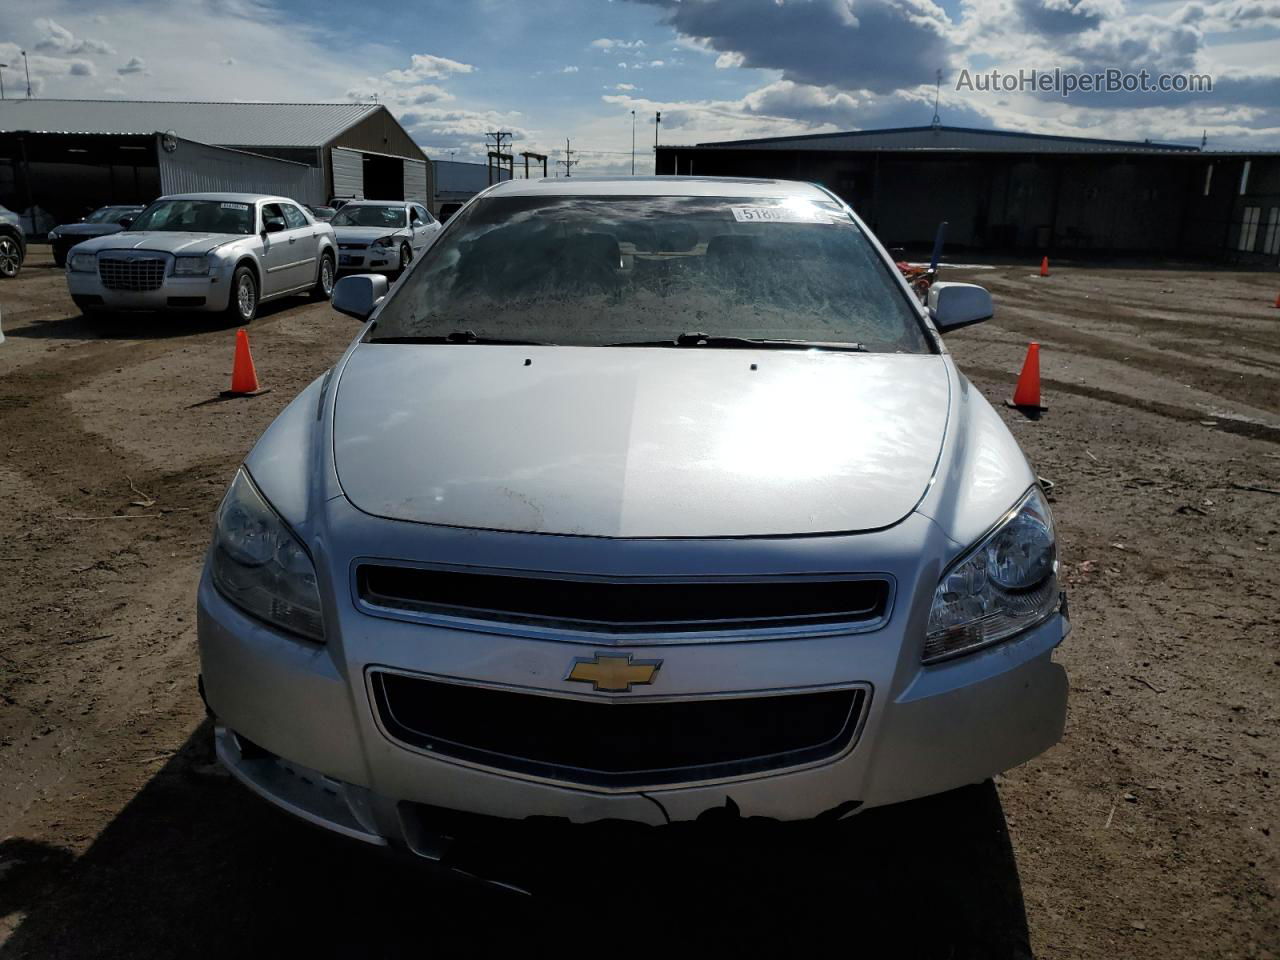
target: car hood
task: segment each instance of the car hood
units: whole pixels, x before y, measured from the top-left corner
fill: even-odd
[[[77,246],[80,253],[98,253],[109,250],[143,250],[196,255],[207,253],[226,244],[245,239],[247,235],[159,231],[137,231],[127,230],[116,234],[95,238]]]
[[[400,236],[407,235],[407,231],[403,228],[347,226],[335,226],[330,223],[334,230],[338,242],[355,242],[368,243],[385,236]]]
[[[118,224],[110,223],[72,223],[61,225],[55,228],[58,235],[68,237],[82,237],[87,238],[107,235],[121,232],[124,228]]]
[[[523,347],[365,343],[353,350],[340,376],[333,415],[333,447],[338,480],[349,501],[366,513],[393,519],[464,527],[589,536],[650,538],[772,536],[862,531],[890,526],[909,514],[930,487],[949,418],[949,378],[943,356],[658,348]]]

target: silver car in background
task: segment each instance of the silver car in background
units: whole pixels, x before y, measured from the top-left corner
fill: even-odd
[[[247,323],[254,318],[260,303],[295,294],[307,294],[326,299],[331,295],[336,274],[336,244],[331,226],[314,220],[298,203],[284,197],[231,193],[169,195],[152,202],[124,231],[77,244],[67,256],[67,283],[74,302],[86,314],[137,311],[179,310],[225,313],[232,322]]]
[[[303,819],[365,842],[440,857],[443,816],[677,823],[714,811],[784,820],[831,818],[979,782],[1048,750],[1063,734],[1068,680],[1053,655],[1068,629],[1050,510],[1033,472],[999,415],[957,369],[939,334],[991,316],[990,295],[971,284],[935,284],[928,310],[915,299],[884,250],[844,202],[817,186],[782,181],[693,178],[511,180],[483,192],[459,213],[388,297],[384,277],[346,277],[335,287],[334,307],[368,322],[335,367],[300,394],[257,442],[224,497],[197,597],[202,682],[222,763],[249,788]]]
[[[398,274],[429,246],[441,228],[441,224],[433,218],[424,205],[415,202],[354,200],[344,204],[330,222],[335,232],[339,250],[338,268],[342,271],[374,271],[386,274]]]

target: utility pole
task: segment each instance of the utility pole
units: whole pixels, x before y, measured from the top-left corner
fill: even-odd
[[[3,69],[4,69],[10,66],[6,63],[0,63],[0,100],[4,100],[3,73]]]
[[[632,129],[631,162],[631,176],[635,175],[636,126],[636,111],[631,109]]]
[[[29,65],[26,51],[22,49],[21,54],[23,58],[27,84],[26,89],[26,94],[27,98],[31,98],[32,94],[29,69]]]
[[[498,168],[497,178],[500,183],[502,177],[501,172],[504,161],[508,161],[510,166],[510,177],[514,180],[514,155],[503,153],[503,139],[512,140],[513,134],[507,131],[490,131],[485,134],[486,138],[494,139],[494,148],[488,151],[489,163],[489,182],[491,186],[494,182],[493,167],[495,160]],[[486,139],[486,148],[489,141]]]
[[[941,121],[939,111],[940,88],[943,72],[940,68],[936,71],[935,107],[931,123],[931,126],[935,129],[941,126]]]
[[[659,175],[658,164],[658,155],[657,153],[659,141],[659,133],[661,121],[661,112],[657,110],[655,121],[655,144],[654,148],[655,152],[654,171],[655,176]]]
[[[570,146],[570,139],[566,137],[566,146],[565,155],[566,159],[562,160],[556,161],[558,165],[563,165],[565,168],[565,177],[571,177],[571,167],[579,163],[579,161],[571,159],[574,152]]]

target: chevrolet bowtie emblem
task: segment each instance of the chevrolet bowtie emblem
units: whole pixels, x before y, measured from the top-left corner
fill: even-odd
[[[576,658],[566,678],[576,682],[590,682],[596,691],[619,692],[629,692],[633,684],[647,685],[651,683],[662,664],[662,660],[647,660],[635,661],[632,654],[610,655],[597,652],[592,658]]]

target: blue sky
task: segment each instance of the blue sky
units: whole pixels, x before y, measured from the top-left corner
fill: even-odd
[[[482,157],[486,129],[514,130],[517,147],[563,156],[564,137],[570,137],[581,161],[575,172],[625,172],[630,168],[631,110],[637,111],[637,172],[652,164],[653,112],[663,110],[662,140],[670,143],[929,123],[935,70],[944,69],[941,116],[949,124],[1064,134],[1196,142],[1207,129],[1211,147],[1280,147],[1280,0],[743,0],[484,0],[362,4],[341,0],[0,0],[0,58],[9,95],[23,93],[19,49],[28,50],[35,92],[42,97],[328,101],[376,97],[391,108],[432,157]],[[991,69],[1147,69],[1153,73],[1199,72],[1214,76],[1213,93],[1075,96],[957,91],[958,76]]]

